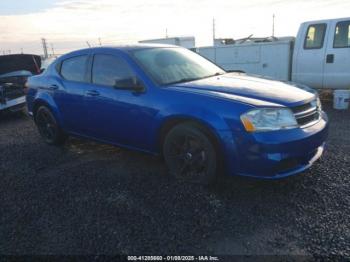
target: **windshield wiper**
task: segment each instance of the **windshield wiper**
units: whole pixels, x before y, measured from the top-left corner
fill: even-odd
[[[223,73],[219,72],[216,72],[215,74],[208,76],[205,78],[217,76],[222,75],[227,73],[225,72],[221,72]]]
[[[167,83],[165,84],[168,85],[169,85],[181,83],[193,81],[207,78],[221,75],[226,74],[224,73],[217,72],[217,73],[210,75],[202,77],[198,77],[194,78],[195,77],[189,78],[183,78],[179,80]]]
[[[196,77],[198,78],[193,78],[194,77],[190,78],[183,78],[179,80],[167,83],[166,84],[166,85],[170,85],[180,83],[188,82],[198,80],[203,78],[200,77],[201,78]]]

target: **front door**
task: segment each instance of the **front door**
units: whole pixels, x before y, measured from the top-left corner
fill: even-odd
[[[134,77],[137,77],[135,72],[127,61],[121,56],[113,54],[98,53],[93,56],[91,75],[91,83],[85,95],[86,111],[89,117],[89,135],[98,139],[107,141],[112,143],[130,146],[147,150],[149,149],[148,139],[151,135],[155,113],[152,107],[151,96],[146,87],[143,92],[138,92],[131,90],[120,88],[115,83]]]
[[[325,60],[327,27],[328,27],[327,23],[317,23],[313,24],[310,24],[303,29],[304,30],[297,35],[299,39],[297,48],[293,62],[293,75],[292,80],[296,82],[304,84],[316,88],[323,88],[323,79]]]
[[[324,87],[329,88],[334,88],[338,89],[343,88],[350,88],[350,19],[346,20],[338,21],[333,21],[330,27],[330,31],[331,35],[330,40],[327,45],[326,60],[324,74]]]

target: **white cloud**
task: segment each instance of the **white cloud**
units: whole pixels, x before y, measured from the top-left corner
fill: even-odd
[[[159,0],[99,0],[66,0],[58,2],[54,7],[41,12],[24,15],[0,16],[0,50],[12,49],[16,53],[23,47],[25,52],[41,52],[40,38],[44,37],[55,46],[57,52],[65,52],[72,49],[86,47],[86,41],[97,45],[99,36],[104,44],[135,42],[142,39],[164,37],[166,27],[170,35],[195,35],[199,44],[210,44],[212,16],[216,18],[217,36],[238,38],[252,34],[262,36],[267,36],[271,34],[271,14],[276,13],[276,35],[295,35],[298,27],[301,22],[308,20],[346,16],[350,7],[350,2],[342,0],[311,0],[307,1],[269,0],[264,1],[254,0],[249,1],[231,0],[179,0],[175,1]]]

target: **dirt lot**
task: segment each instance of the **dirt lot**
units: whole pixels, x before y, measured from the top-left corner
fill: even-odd
[[[152,156],[78,139],[71,139],[61,148],[46,145],[40,138],[32,121],[24,116],[1,116],[0,125],[0,254],[193,254],[279,254],[350,255],[350,111],[338,112],[328,109],[331,125],[328,147],[323,158],[308,171],[298,176],[277,182],[252,180],[235,177],[225,178],[213,188],[206,188],[195,185],[179,184],[168,177],[163,161]]]

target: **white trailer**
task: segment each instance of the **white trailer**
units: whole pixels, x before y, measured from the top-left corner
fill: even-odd
[[[205,47],[197,48],[196,51],[203,56],[217,64],[227,71],[234,71],[234,70],[247,72],[264,76],[268,76],[280,80],[289,80],[291,76],[291,65],[290,61],[292,56],[292,52],[293,40],[283,40],[284,41],[261,42],[263,43],[249,42],[240,44],[228,45],[219,45],[211,47]]]

